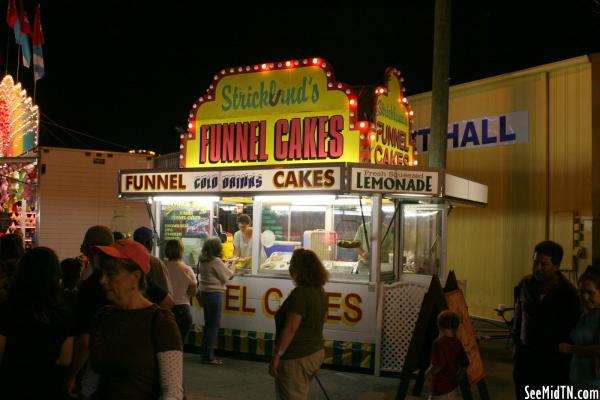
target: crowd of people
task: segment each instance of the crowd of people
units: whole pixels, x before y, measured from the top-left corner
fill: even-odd
[[[514,328],[514,338],[516,345],[513,375],[515,386],[515,394],[517,399],[529,398],[532,390],[538,390],[545,386],[570,385],[579,389],[600,389],[600,266],[591,264],[579,278],[577,288],[561,273],[560,267],[563,257],[563,248],[553,241],[545,241],[537,244],[534,249],[532,274],[522,279],[516,289]]]
[[[3,235],[0,239],[0,384],[1,397],[9,399],[63,399],[72,398],[117,399],[183,399],[183,342],[191,324],[190,318],[185,332],[179,329],[179,319],[172,313],[179,310],[175,301],[181,293],[170,286],[169,269],[162,261],[150,255],[152,231],[144,226],[134,232],[134,240],[120,239],[120,235],[103,226],[93,226],[84,234],[79,257],[60,260],[51,248],[35,247],[25,252],[21,236],[14,234]],[[181,265],[175,263],[172,276],[179,286]],[[188,282],[183,291],[194,285],[195,276],[186,270]],[[177,249],[170,252],[170,258],[177,262]]]
[[[166,262],[150,254],[156,235],[144,226],[134,231],[133,240],[125,239],[105,226],[93,226],[84,234],[79,257],[59,260],[55,252],[48,247],[34,247],[26,252],[19,234],[8,234],[0,237],[0,390],[3,398],[16,399],[183,399],[183,345],[192,326],[190,303],[194,295],[200,300],[204,311],[202,362],[211,365],[223,364],[215,355],[226,284],[235,274],[234,263],[223,261],[223,248],[219,237],[204,241],[196,272],[182,261],[183,249],[180,240],[170,240],[165,245]],[[556,242],[544,241],[534,247],[532,274],[525,277],[517,286],[514,325],[516,347],[513,374],[517,398],[527,398],[527,389],[550,385],[572,384],[582,388],[600,388],[600,266],[590,265],[578,280],[578,290],[559,272],[564,250]],[[295,286],[275,315],[275,349],[268,371],[275,379],[277,397],[283,399],[306,399],[311,381],[324,361],[323,327],[328,307],[324,286],[330,276],[316,254],[310,250],[298,248],[293,253],[288,270]],[[458,315],[445,310],[438,317],[439,336],[431,350],[431,367],[428,373],[434,398],[454,398],[469,361],[456,335],[460,320]]]
[[[26,252],[20,235],[8,234],[0,237],[0,394],[3,399],[159,399],[172,400],[185,398],[183,384],[183,345],[192,325],[190,303],[197,290],[204,309],[205,324],[203,332],[202,363],[221,366],[222,362],[214,356],[220,323],[225,285],[235,274],[234,263],[223,263],[221,239],[208,239],[204,243],[196,272],[182,261],[183,249],[180,240],[169,240],[165,246],[166,263],[150,254],[156,236],[148,227],[137,228],[131,241],[99,224],[88,229],[83,238],[80,256],[60,261],[52,248],[34,247]],[[327,304],[323,286],[328,278],[328,273],[316,255],[310,250],[297,249],[292,258],[290,273],[297,286],[276,315],[276,352],[269,370],[277,382],[277,392],[284,399],[307,395],[310,382],[323,360],[322,333]],[[308,365],[309,373],[301,373]]]

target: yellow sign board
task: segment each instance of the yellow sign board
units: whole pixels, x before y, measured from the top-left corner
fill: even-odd
[[[414,145],[410,135],[410,123],[412,112],[407,105],[407,100],[403,93],[399,71],[389,67],[386,71],[386,87],[381,87],[376,89],[377,100],[375,106],[375,130],[371,144],[371,163],[378,164],[404,165],[408,166],[413,164],[415,158]]]
[[[314,58],[223,69],[215,76],[207,92],[193,106],[188,125],[189,133],[182,135],[181,165],[185,168],[235,166],[275,165],[301,163],[348,162],[358,162],[360,134],[356,125],[356,97],[349,85],[335,81],[331,66],[323,59]]]

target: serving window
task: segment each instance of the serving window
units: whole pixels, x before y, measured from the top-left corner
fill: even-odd
[[[444,250],[442,240],[446,218],[446,206],[437,204],[407,204],[402,206],[403,222],[403,245],[402,272],[406,273],[429,274],[440,273],[440,268],[443,263]]]
[[[364,226],[367,230],[366,237],[370,237],[371,208],[370,199],[366,198],[361,201],[356,197],[314,196],[279,196],[270,198],[266,197],[257,197],[254,204],[260,208],[260,251],[259,274],[280,274],[288,276],[289,263],[293,250],[300,247],[313,250],[321,260],[333,278],[339,278],[355,280],[368,280],[370,276],[370,257],[366,244]]]

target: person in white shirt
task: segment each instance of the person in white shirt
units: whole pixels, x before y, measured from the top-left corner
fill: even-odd
[[[190,307],[190,298],[196,294],[197,286],[197,280],[192,268],[181,261],[183,256],[183,246],[179,240],[170,240],[166,243],[165,254],[168,260],[166,265],[173,291],[174,306],[171,310],[175,316],[175,319],[181,335],[182,342],[184,343],[192,325],[192,319]]]
[[[237,218],[237,222],[239,230],[234,233],[233,243],[234,245],[234,258],[238,258],[242,265],[242,266],[246,266],[250,264],[252,251],[252,234],[251,219],[249,215],[245,214],[240,214]]]

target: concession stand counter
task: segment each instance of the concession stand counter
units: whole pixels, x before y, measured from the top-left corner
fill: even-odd
[[[227,285],[219,343],[220,349],[266,356],[273,352],[274,314],[294,286],[287,270],[293,249],[302,247],[314,250],[332,275],[325,288],[330,303],[324,331],[327,364],[393,371],[401,366],[421,302],[432,273],[445,273],[446,220],[449,208],[459,203],[484,206],[487,201],[487,187],[441,170],[417,167],[409,127],[412,113],[403,94],[400,73],[388,68],[385,85],[376,89],[370,106],[372,115],[369,121],[357,121],[360,105],[352,87],[334,80],[333,71],[326,61],[316,58],[223,69],[216,75],[206,94],[194,104],[189,121],[189,132],[181,136],[180,169],[122,170],[119,175],[119,193],[122,198],[146,199],[162,243],[171,238],[180,238],[185,248],[184,261],[195,267],[203,241],[224,231],[235,231],[235,216],[243,211],[252,217],[252,261],[238,267],[236,275]],[[200,346],[204,316],[194,299],[193,315],[195,327],[187,342]],[[155,251],[162,257],[161,244]]]

